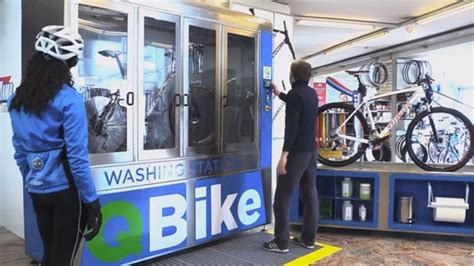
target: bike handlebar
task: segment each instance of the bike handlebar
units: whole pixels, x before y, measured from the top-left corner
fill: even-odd
[[[287,44],[292,55],[292,57],[295,61],[296,58],[294,49],[290,41],[285,21],[283,21],[284,30],[283,31],[279,30],[273,29],[273,32],[280,33],[284,35],[284,39],[281,45],[284,43],[286,43]]]

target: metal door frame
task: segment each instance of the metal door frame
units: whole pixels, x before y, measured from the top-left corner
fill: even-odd
[[[232,152],[257,152],[259,148],[259,126],[260,116],[259,107],[260,103],[259,99],[260,95],[259,82],[260,74],[260,36],[258,31],[245,30],[228,26],[223,26],[222,45],[222,59],[223,64],[222,69],[222,80],[227,81],[228,77],[227,71],[228,69],[228,37],[229,33],[254,38],[255,50],[255,62],[254,66],[255,76],[254,83],[255,93],[254,112],[255,116],[254,127],[254,138],[253,142],[241,143],[235,143],[225,144],[225,107],[221,104],[222,121],[221,119],[222,151],[223,153]],[[228,89],[227,82],[222,82],[222,96],[221,98],[228,95]]]
[[[183,147],[182,154],[184,156],[207,155],[218,154],[219,148],[219,144],[221,141],[222,137],[220,130],[221,113],[219,108],[220,104],[222,81],[221,80],[221,68],[220,66],[222,45],[220,41],[222,36],[222,26],[218,24],[189,18],[184,19],[183,60],[183,95],[189,94],[189,27],[193,26],[216,31],[215,77],[215,84],[216,86],[215,91],[216,131],[217,143],[215,144],[204,146],[199,146],[193,147],[189,146],[189,107],[183,106],[183,129],[184,127],[182,146]]]
[[[112,10],[112,11],[116,11],[127,15],[127,80],[124,81],[125,85],[129,89],[121,90],[121,97],[125,98],[128,92],[136,93],[135,85],[136,83],[136,67],[137,63],[135,54],[136,50],[136,46],[137,32],[135,28],[136,22],[136,7],[130,5],[113,2],[105,2],[90,0],[80,0],[71,4],[70,9],[69,24],[73,29],[78,30],[79,26],[79,5],[84,5]],[[136,133],[134,121],[136,112],[135,111],[137,105],[134,98],[135,105],[129,106],[125,104],[123,106],[127,108],[127,149],[123,152],[89,154],[90,161],[92,165],[103,164],[119,163],[126,162],[131,162],[134,160],[136,153],[135,149],[136,145]]]
[[[181,106],[176,106],[175,111],[175,148],[146,150],[144,148],[145,120],[145,109],[144,80],[143,76],[144,72],[143,64],[144,52],[145,28],[145,19],[146,17],[158,20],[175,23],[176,27],[175,36],[175,53],[176,59],[175,90],[174,94],[183,95],[182,88],[182,45],[180,39],[182,29],[181,20],[179,16],[163,13],[155,10],[140,8],[138,12],[138,51],[137,62],[142,62],[138,64],[137,84],[138,86],[137,94],[138,102],[138,123],[138,148],[138,158],[140,161],[156,159],[173,158],[180,156],[181,134]]]

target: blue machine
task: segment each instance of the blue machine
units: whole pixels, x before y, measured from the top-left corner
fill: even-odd
[[[198,245],[268,223],[271,218],[271,92],[270,87],[272,75],[272,25],[261,19],[224,9],[177,3],[153,4],[149,1],[129,1],[125,4],[114,1],[80,1],[79,5],[71,6],[70,20],[65,23],[77,27],[85,42],[84,57],[78,65],[75,88],[83,95],[89,121],[89,147],[93,177],[102,203],[103,227],[95,239],[86,243],[80,259],[83,265],[113,265],[134,263]],[[29,197],[25,197],[26,252],[37,260],[41,259],[42,249]]]

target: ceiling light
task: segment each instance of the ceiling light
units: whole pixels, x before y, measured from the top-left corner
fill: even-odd
[[[340,45],[339,45],[329,48],[322,53],[325,55],[336,53],[359,44],[363,43],[376,39],[380,38],[388,34],[390,32],[386,31],[380,31],[367,35],[363,36],[359,38],[356,38],[352,40],[345,42]]]
[[[149,45],[159,48],[168,49],[172,49],[173,47],[173,45],[172,44],[168,44],[156,42],[152,42],[150,43],[149,44]]]
[[[474,7],[474,2],[469,1],[468,3],[465,3],[449,8],[442,9],[438,11],[435,11],[425,16],[423,16],[417,19],[415,23],[419,25],[427,23],[447,17],[457,13],[463,11],[470,9]]]
[[[373,34],[370,34],[366,36],[359,38],[354,39],[354,41],[351,41],[351,45],[353,46],[370,41],[376,39],[378,39],[388,34],[390,32],[386,31],[381,31],[383,32],[377,32]]]
[[[346,22],[341,20],[321,19],[297,19],[296,22],[297,25],[306,26],[326,27],[337,28],[358,29],[365,30],[369,30],[374,29],[377,27],[376,26],[372,24],[368,24],[351,22]]]
[[[110,31],[99,29],[90,26],[84,25],[86,24],[79,23],[79,28],[92,32],[99,34],[113,36],[121,36],[125,37],[127,36],[127,32],[114,31]]]

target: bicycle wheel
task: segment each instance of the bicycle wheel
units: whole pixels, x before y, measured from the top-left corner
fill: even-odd
[[[127,109],[112,101],[112,96],[109,89],[99,88],[95,88],[88,91],[88,95],[89,99],[84,102],[88,120],[88,132],[89,136],[88,143],[88,149],[91,154],[100,153],[122,152],[126,150],[127,138]]]
[[[202,146],[215,144],[216,138],[215,98],[214,91],[211,89],[204,86],[191,86],[189,109],[189,120],[188,125],[189,129],[188,136],[190,146]]]
[[[343,103],[330,103],[319,108],[317,120],[318,129],[316,139],[318,150],[318,160],[325,165],[336,167],[349,165],[354,162],[363,155],[368,145],[356,140],[351,140],[343,138],[336,133],[337,129],[355,109],[353,106]],[[361,112],[357,111],[340,130],[340,133],[348,136],[367,139],[369,134],[369,129],[367,123]]]
[[[405,162],[404,156],[402,156],[402,148],[406,147],[405,146],[405,135],[400,135],[402,136],[397,137],[396,144],[396,150],[395,148],[396,156],[399,158],[404,162]]]
[[[419,143],[416,144],[418,145],[412,145],[413,149],[415,152],[416,158],[418,158],[420,159],[422,163],[427,163],[428,159],[428,149],[424,146],[426,145],[422,145]],[[401,158],[403,162],[407,162],[411,163],[412,161],[410,156],[409,155],[407,156],[408,150],[407,152],[408,149],[406,145],[405,144],[401,150]]]
[[[469,119],[460,112],[453,109],[442,107],[436,107],[428,111],[418,114],[408,126],[406,138],[408,152],[413,162],[421,168],[428,171],[455,171],[461,168],[472,158],[473,154],[474,129],[472,124]],[[419,150],[420,144],[428,148],[429,160],[423,162],[422,160],[425,155],[420,156]]]
[[[390,162],[391,160],[391,150],[390,143],[387,141],[383,141],[379,148],[377,149],[372,149],[372,156],[374,157],[375,161],[384,162]]]

